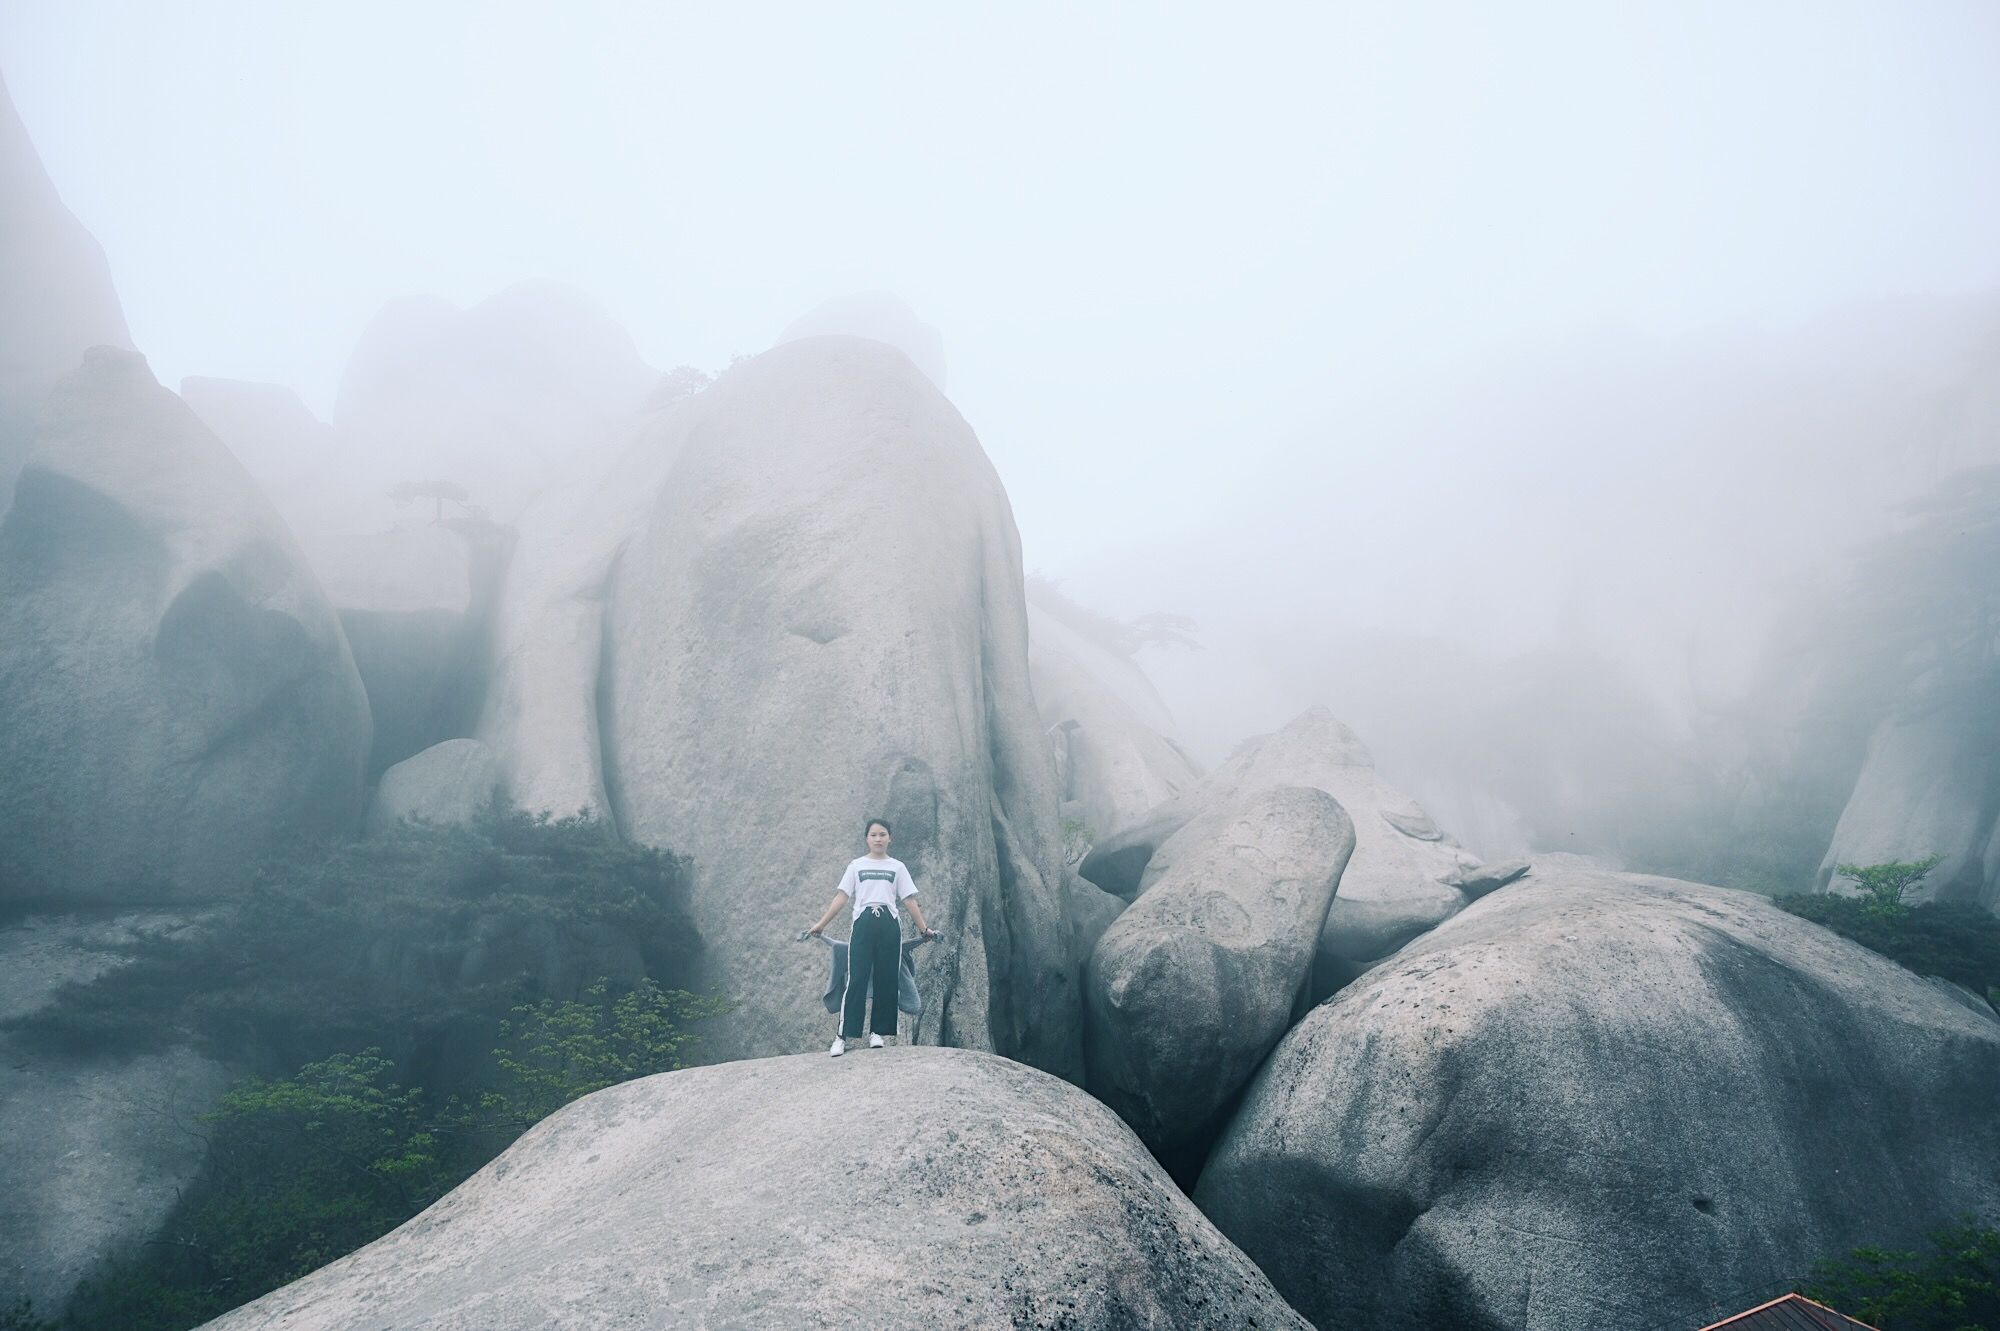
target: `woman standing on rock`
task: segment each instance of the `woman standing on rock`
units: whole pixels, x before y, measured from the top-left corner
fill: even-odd
[[[928,927],[916,898],[917,890],[906,864],[887,855],[891,834],[887,821],[877,818],[866,823],[867,854],[849,863],[831,903],[809,933],[818,937],[844,905],[851,902],[852,918],[841,1028],[829,1051],[834,1058],[844,1054],[846,1042],[862,1035],[863,1013],[873,987],[873,1009],[868,1047],[879,1048],[897,1032],[897,997],[902,945],[899,909],[905,903],[921,935],[928,940],[938,935]]]

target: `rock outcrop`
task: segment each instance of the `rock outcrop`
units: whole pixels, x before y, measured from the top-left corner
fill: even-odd
[[[967,1051],[904,1048],[829,1060],[821,1053],[651,1076],[591,1095],[544,1121],[480,1173],[393,1234],[210,1324],[211,1331],[335,1331],[365,1324],[420,1331],[477,1326],[489,1331],[632,1326],[936,1328],[1061,1327],[1084,1331],[1305,1328],[1266,1279],[1201,1216],[1110,1112],[1071,1086],[1013,1062]]]
[[[1316,1324],[1417,1331],[1438,1326],[1544,1331],[1585,1326],[1700,1324],[1712,1309],[1862,1244],[1914,1247],[1928,1228],[1966,1212],[1992,1217],[2000,1207],[1999,1024],[1960,1005],[1900,966],[1742,892],[1538,861],[1536,876],[1478,901],[1306,1016],[1272,1053],[1202,1173],[1195,1200]]]
[[[1056,753],[1064,817],[1082,824],[1092,838],[1129,825],[1150,810],[1194,787],[1199,779],[1195,766],[1172,738],[1172,718],[1138,665],[1094,642],[1050,608],[1038,603],[1031,589],[1029,605],[1030,671],[1039,715]]]
[[[1916,863],[1935,853],[1943,858],[1909,895],[1909,900],[1971,901],[2000,909],[2000,865],[1989,864],[1988,843],[2000,842],[2000,759],[2000,739],[1983,706],[1936,705],[1916,715],[1898,715],[1884,721],[1871,738],[1866,759],[1818,873],[1821,891],[1853,886],[1834,873],[1840,863],[1864,866],[1895,861]]]
[[[26,1297],[40,1316],[56,1318],[82,1278],[107,1258],[127,1256],[157,1231],[202,1163],[199,1117],[211,1108],[230,1078],[224,1067],[185,1045],[168,1045],[133,1054],[95,1054],[0,1029],[0,1175],[0,1308]],[[26,916],[0,927],[0,1023],[13,1022],[44,1009],[65,985],[86,982],[118,964],[116,948],[187,925],[185,916],[126,912]]]
[[[491,803],[499,787],[499,770],[490,750],[476,740],[459,739],[442,742],[388,769],[383,775],[368,813],[367,826],[376,833],[407,819],[445,825],[469,823]]]
[[[529,811],[612,818],[604,775],[600,692],[605,666],[605,612],[619,559],[651,509],[690,429],[703,413],[698,397],[683,399],[633,422],[634,436],[605,476],[548,491],[525,510],[495,604],[480,716],[473,733],[495,753],[509,800]]]
[[[788,936],[820,911],[871,815],[888,817],[943,943],[920,953],[919,977],[929,989],[919,1039],[997,1051],[1080,1077],[1080,1002],[1069,950],[1054,773],[1030,691],[1019,541],[1003,488],[968,425],[906,357],[879,342],[821,337],[786,344],[737,367],[676,410],[674,462],[638,535],[623,551],[612,588],[605,683],[606,786],[622,832],[692,857],[692,914],[706,947],[703,978],[738,1001],[711,1046],[732,1057],[811,1048],[825,1031],[810,1002],[823,960]]]
[[[1087,1086],[1119,1113],[1157,1155],[1167,1159],[1208,1138],[1216,1115],[1231,1102],[1287,1028],[1305,993],[1321,928],[1356,839],[1349,818],[1326,792],[1308,787],[1277,787],[1255,794],[1219,825],[1197,819],[1168,844],[1174,867],[1112,923],[1093,951],[1085,981]]]
[[[1167,850],[1181,829],[1197,819],[1221,820],[1256,792],[1282,785],[1310,786],[1330,793],[1352,819],[1356,845],[1327,918],[1315,964],[1314,997],[1324,997],[1377,960],[1460,910],[1471,897],[1459,884],[1475,874],[1480,862],[1446,835],[1415,802],[1381,778],[1364,743],[1325,708],[1315,706],[1275,733],[1249,740],[1195,788],[1098,843],[1082,865],[1082,873],[1110,891],[1129,897],[1145,890],[1171,870],[1176,856]]]
[[[137,354],[99,347],[53,393],[0,533],[0,827],[0,899],[39,898],[70,903],[201,898],[248,872],[259,855],[293,835],[346,832],[360,822],[362,765],[371,737],[367,704],[338,621],[271,509],[231,457],[177,397],[156,385]]]
[[[15,110],[4,83],[0,81],[0,514],[7,510],[14,480],[33,437],[33,422],[44,398],[60,377],[77,369],[87,348],[102,344],[130,350],[132,345],[102,248],[61,201]]]

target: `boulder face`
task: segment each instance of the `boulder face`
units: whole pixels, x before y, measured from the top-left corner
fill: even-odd
[[[1987,848],[2000,834],[1994,811],[2000,800],[2000,765],[1994,757],[2000,738],[1990,723],[1980,724],[1985,708],[1936,707],[1915,717],[1891,717],[1876,730],[1853,792],[1840,817],[1817,879],[1821,891],[1854,886],[1834,873],[1840,863],[1864,866],[1894,861],[1917,862],[1936,853],[1944,858],[1910,894],[1908,900],[1968,901],[2000,909],[2000,877],[1989,866]]]
[[[439,824],[468,824],[491,802],[499,787],[499,771],[490,751],[476,740],[460,739],[441,742],[385,771],[368,812],[367,824],[371,833],[385,830],[404,820],[419,820]]]
[[[367,704],[338,622],[274,514],[230,456],[174,395],[159,387],[134,353],[98,348],[53,392],[12,506],[0,524],[0,826],[0,899],[40,898],[66,902],[198,899],[246,873],[258,856],[292,835],[349,832],[360,821],[362,765],[371,737]]]
[[[871,815],[892,822],[895,854],[911,865],[927,918],[947,939],[919,954],[919,979],[928,989],[919,1040],[995,1050],[1070,1076],[1080,1075],[1080,1004],[1069,948],[1054,772],[1030,695],[1019,541],[1004,492],[970,427],[905,357],[878,342],[823,337],[790,343],[737,367],[685,405],[676,459],[640,532],[623,551],[612,590],[604,689],[607,791],[621,832],[692,857],[692,914],[706,949],[702,978],[737,1001],[712,1047],[735,1058],[822,1044],[828,1024],[813,998],[825,982],[821,952],[790,940],[824,908]]]
[[[1897,965],[1743,892],[1539,862],[1535,877],[1486,896],[1306,1016],[1274,1050],[1204,1169],[1194,1197],[1304,1314],[1323,1326],[1507,1328],[1516,1331],[1631,1324],[1695,1326],[1740,1295],[1862,1244],[1912,1248],[1935,1224],[2000,1208],[1999,1021],[1973,1012]]]
[[[966,1050],[900,1048],[830,1060],[822,1054],[744,1062],[648,1077],[591,1095],[545,1120],[479,1174],[389,1236],[210,1324],[212,1331],[328,1331],[367,1324],[426,1331],[476,1326],[496,1331],[639,1326],[964,1328],[1061,1327],[1084,1331],[1305,1327],[1259,1272],[1202,1217],[1110,1112],[1073,1087],[1016,1063]]]
[[[604,777],[600,694],[605,666],[605,613],[613,574],[627,543],[642,526],[690,428],[703,416],[699,395],[634,421],[635,436],[606,475],[544,493],[526,509],[495,603],[481,709],[474,734],[494,752],[508,799],[528,811],[613,818]]]
[[[1325,708],[1315,706],[1275,733],[1248,741],[1194,789],[1097,844],[1081,866],[1083,874],[1115,894],[1130,896],[1146,890],[1172,870],[1175,858],[1168,846],[1181,829],[1197,819],[1222,820],[1254,793],[1282,785],[1310,786],[1330,793],[1352,819],[1356,845],[1325,923],[1315,965],[1315,997],[1324,997],[1367,966],[1463,908],[1470,896],[1459,884],[1474,877],[1480,861],[1446,835],[1415,802],[1381,778],[1364,743]]]
[[[1306,989],[1322,925],[1356,841],[1352,825],[1338,804],[1320,789],[1281,786],[1258,794],[1215,829],[1198,819],[1174,839],[1174,868],[1110,925],[1093,952],[1085,980],[1087,1086],[1119,1112],[1156,1154],[1168,1157],[1208,1138],[1215,1116],[1232,1100],[1284,1032]]]
[[[87,348],[102,345],[131,350],[132,344],[102,248],[62,202],[15,110],[4,83],[0,81],[0,514],[7,509],[15,477],[32,441],[34,419],[45,396],[60,377],[77,369]]]
[[[1153,808],[1193,787],[1199,779],[1193,763],[1171,738],[1172,720],[1146,677],[1132,661],[1106,649],[1031,599],[1029,604],[1030,670],[1039,716],[1057,754],[1064,817],[1081,822],[1093,837],[1128,825]]]
[[[155,1233],[202,1164],[202,1140],[193,1128],[229,1083],[225,1068],[185,1045],[154,1048],[133,1056],[50,1048],[48,1043],[0,1029],[0,1142],[0,1299],[29,1298],[40,1316],[58,1315],[80,1280],[108,1257],[124,1256]],[[156,913],[75,913],[26,916],[0,927],[0,1022],[16,1021],[46,1007],[66,984],[84,983],[118,964],[116,948],[187,925],[183,916]]]

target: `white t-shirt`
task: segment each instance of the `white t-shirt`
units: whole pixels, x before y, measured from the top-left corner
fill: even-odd
[[[879,859],[863,856],[852,861],[843,875],[838,890],[849,895],[852,903],[852,918],[857,918],[869,905],[885,905],[894,913],[901,901],[917,893],[917,889],[907,867],[899,860],[889,856]]]

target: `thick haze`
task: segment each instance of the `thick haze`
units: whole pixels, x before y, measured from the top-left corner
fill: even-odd
[[[57,188],[106,251],[134,338],[164,384],[195,374],[285,383],[324,418],[360,331],[388,300],[428,292],[468,307],[524,278],[555,278],[600,301],[650,365],[720,368],[831,296],[891,290],[943,333],[950,389],[1007,483],[1030,564],[1110,613],[1181,612],[1200,622],[1205,653],[1149,658],[1204,756],[1318,697],[1354,722],[1414,786],[1443,755],[1442,716],[1493,663],[1549,647],[1615,662],[1666,707],[1744,687],[1771,619],[1909,492],[2000,451],[2000,13],[1992,3],[1262,7],[1229,12],[1150,6],[570,6],[163,6],[62,1],[0,11],[0,69]],[[1463,663],[1432,678],[1406,667],[1410,656]]]

